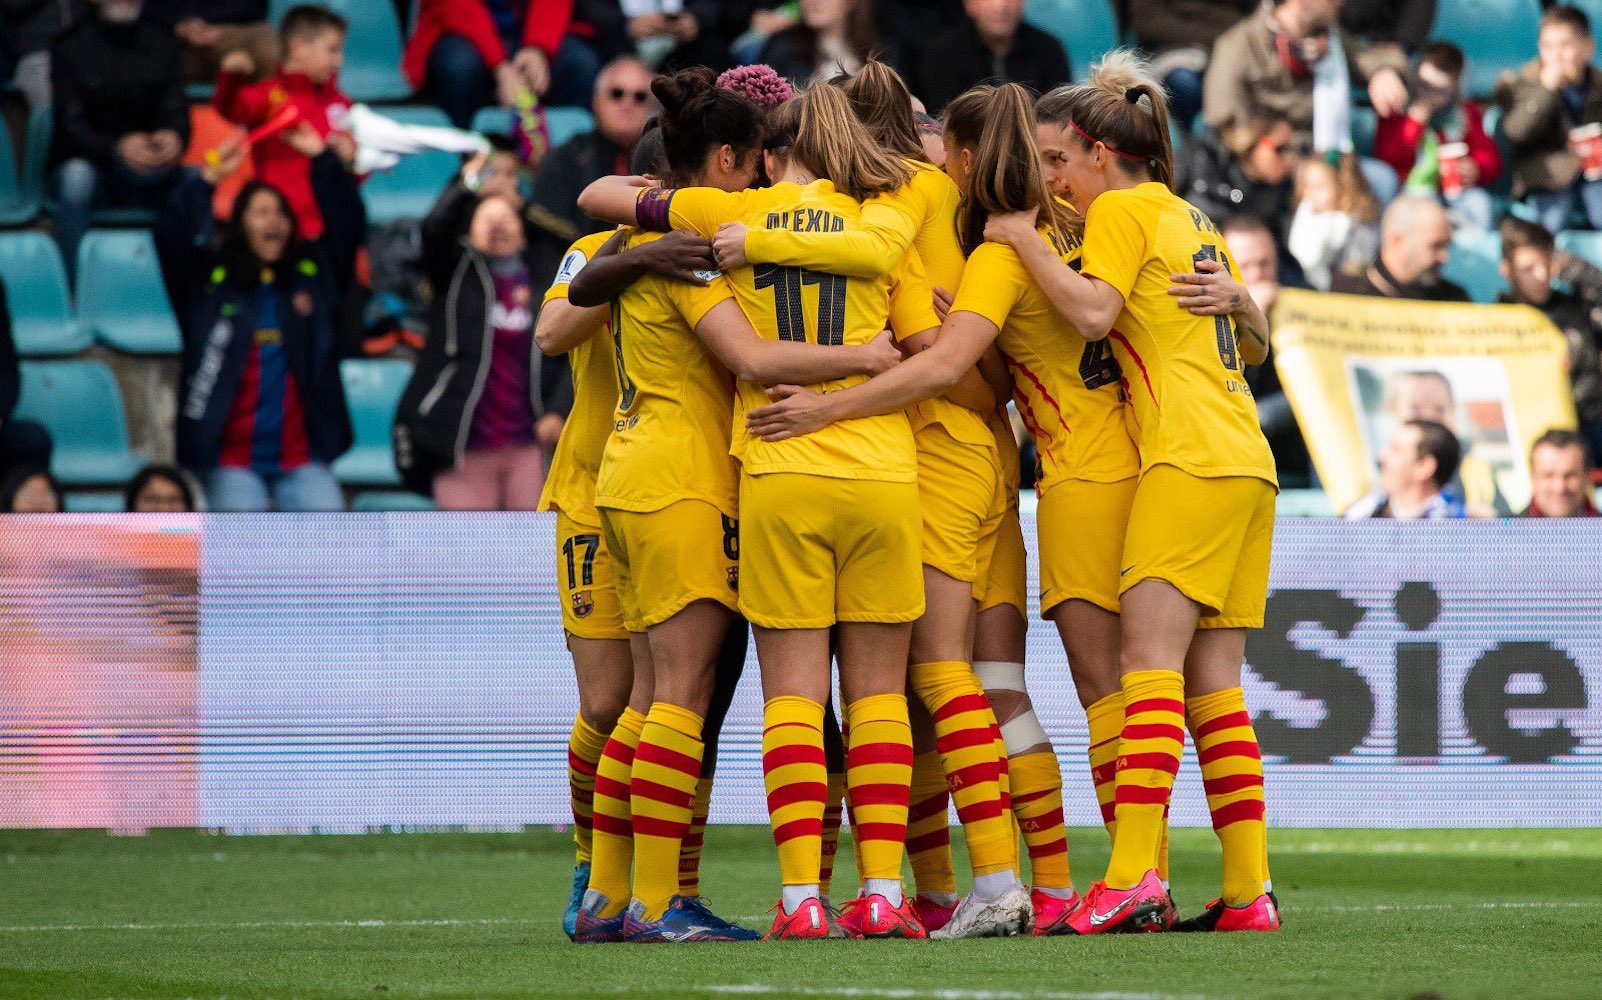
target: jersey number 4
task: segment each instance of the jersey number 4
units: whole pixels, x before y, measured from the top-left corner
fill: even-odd
[[[1238,351],[1232,320],[1226,315],[1214,316],[1217,348],[1221,363],[1227,371],[1240,371]],[[1228,267],[1227,258],[1220,255],[1218,247],[1212,244],[1204,244],[1193,256],[1193,262],[1199,265],[1201,261],[1208,260],[1222,262]]]
[[[764,264],[753,267],[754,284],[757,289],[773,289],[777,332],[781,341],[802,342],[808,340],[802,301],[803,286],[818,285],[818,327],[814,341],[820,345],[840,347],[844,342],[847,279],[843,276],[807,270],[791,266]]]

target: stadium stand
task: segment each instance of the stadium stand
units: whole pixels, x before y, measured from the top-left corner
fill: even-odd
[[[1444,277],[1462,286],[1475,302],[1492,303],[1507,290],[1507,283],[1500,273],[1501,239],[1497,233],[1459,229],[1453,236],[1451,255],[1443,272]]]
[[[1597,267],[1602,267],[1602,232],[1569,230],[1557,234],[1556,241],[1559,248],[1585,260]]]
[[[546,109],[546,121],[552,149],[558,147],[577,135],[595,129],[593,114],[585,108],[556,107]],[[473,120],[473,130],[482,134],[503,137],[511,137],[514,127],[514,111],[497,107],[486,107],[479,111]]]
[[[24,363],[21,370],[22,388],[16,414],[45,425],[55,443],[51,470],[64,484],[92,486],[121,485],[144,464],[130,449],[122,398],[114,376],[106,365],[96,361],[68,360]]]
[[[371,226],[381,227],[401,219],[420,218],[426,215],[441,191],[459,171],[461,161],[455,154],[438,151],[426,151],[402,159],[394,168],[372,175],[362,188]],[[403,124],[448,127],[450,123],[444,112],[437,108],[425,106],[383,108],[383,115]]]
[[[1119,45],[1120,35],[1117,18],[1107,0],[1027,0],[1024,15],[1027,22],[1054,35],[1068,52],[1070,67],[1076,80],[1084,80],[1092,66],[1103,54]]]
[[[142,230],[93,230],[87,234],[79,250],[78,316],[81,323],[101,344],[130,354],[175,355],[181,351],[179,327],[163,283],[151,234]]]
[[[1463,51],[1468,60],[1465,88],[1470,97],[1485,97],[1491,93],[1499,76],[1504,72],[1516,69],[1535,57],[1541,6],[1538,0],[1451,0],[1436,5],[1436,17],[1433,34],[1437,38],[1457,44]],[[1495,30],[1485,30],[1494,24]]]
[[[355,437],[352,448],[332,464],[332,468],[341,483],[351,486],[400,486],[401,480],[395,466],[390,433],[398,403],[412,372],[412,362],[395,359],[358,359],[341,362],[341,373]]]
[[[75,354],[91,346],[91,335],[73,313],[65,270],[55,241],[44,233],[36,231],[0,232],[0,275],[7,287],[13,323],[13,335],[20,355],[27,357]]]
[[[40,206],[37,188],[31,187],[23,173],[19,171],[19,161],[9,128],[0,121],[0,226],[13,226],[27,224],[37,216]]]
[[[377,0],[329,0],[323,5],[348,19],[350,26],[345,45],[345,61],[339,76],[340,86],[355,102],[401,101],[411,96],[411,87],[401,72],[402,28],[394,4]],[[289,9],[298,4],[292,0],[272,0],[269,17],[274,24],[278,23]]]

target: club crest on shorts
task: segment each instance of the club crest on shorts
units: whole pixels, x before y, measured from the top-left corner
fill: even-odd
[[[595,608],[590,590],[579,590],[573,592],[570,599],[571,609],[576,617],[583,618],[592,613]]]
[[[727,578],[728,584],[731,590],[738,591],[739,581],[739,570],[737,565],[732,565],[727,568]]]

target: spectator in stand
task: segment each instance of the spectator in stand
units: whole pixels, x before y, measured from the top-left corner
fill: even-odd
[[[590,93],[601,64],[594,45],[580,35],[573,21],[573,0],[421,0],[414,30],[403,57],[403,70],[414,86],[447,112],[455,126],[468,129],[478,108],[496,104],[508,108],[516,107],[520,93],[528,91],[550,106],[582,105]]]
[[[761,51],[769,39],[800,22],[798,4],[792,0],[782,3],[771,0],[762,0],[752,7],[748,24],[731,45],[731,56],[735,65],[746,65],[759,63]]]
[[[52,452],[52,441],[44,427],[32,421],[11,419],[20,394],[20,365],[12,333],[12,327],[4,283],[0,281],[0,477],[15,469],[26,467],[48,467]]]
[[[1382,219],[1379,258],[1360,274],[1336,274],[1329,289],[1335,293],[1443,302],[1468,302],[1471,298],[1462,287],[1444,278],[1442,272],[1450,253],[1452,229],[1445,209],[1435,199],[1403,195],[1388,207]]]
[[[1061,44],[1051,35],[1022,21],[1023,0],[964,0],[965,17],[929,42],[914,77],[917,84],[912,89],[926,104],[931,113],[938,114],[950,100],[979,83],[1017,82],[1042,94],[1072,79],[1068,57]]]
[[[1359,168],[1355,157],[1347,153],[1333,165],[1324,157],[1305,161],[1298,171],[1295,196],[1295,212],[1288,237],[1288,250],[1300,266],[1309,287],[1328,292],[1336,273],[1361,273],[1378,257],[1380,209]]]
[[[1351,152],[1351,87],[1365,86],[1374,109],[1382,116],[1401,112],[1406,108],[1405,61],[1364,72],[1358,64],[1358,42],[1337,23],[1341,0],[1273,0],[1218,38],[1205,76],[1203,114],[1206,124],[1218,130],[1253,116],[1290,121],[1300,147],[1321,154]],[[1379,160],[1364,160],[1361,164],[1370,187],[1383,205],[1397,190],[1394,172]]]
[[[1461,446],[1454,434],[1442,424],[1426,420],[1409,420],[1399,427],[1379,457],[1381,489],[1359,501],[1345,512],[1344,517],[1349,520],[1384,518],[1403,520],[1461,519],[1467,516],[1463,501],[1444,491],[1452,481],[1461,458]]]
[[[61,486],[44,466],[18,468],[0,479],[0,512],[23,514],[58,513],[64,510],[64,493]]]
[[[1416,74],[1416,95],[1405,114],[1388,115],[1378,122],[1374,154],[1395,169],[1404,189],[1410,193],[1439,194],[1464,226],[1482,231],[1491,229],[1495,206],[1488,188],[1501,173],[1501,157],[1496,145],[1483,128],[1483,109],[1474,101],[1464,100],[1460,89],[1465,63],[1462,51],[1451,43],[1434,43],[1424,49]]]
[[[149,465],[139,471],[127,485],[124,492],[124,511],[136,513],[184,513],[197,511],[196,496],[188,476],[176,467],[161,465]]]
[[[1366,73],[1372,73],[1383,67],[1399,67],[1405,65],[1410,54],[1419,52],[1429,40],[1435,17],[1436,0],[1341,0],[1340,21],[1345,30],[1359,42],[1358,63]]]
[[[769,38],[756,61],[770,66],[798,87],[829,80],[840,74],[853,75],[875,51],[880,49],[875,27],[873,0],[801,0],[799,22]],[[880,59],[895,62],[895,53],[880,51]]]
[[[567,357],[546,358],[534,345],[533,328],[537,310],[529,236],[503,182],[474,183],[486,159],[476,156],[443,194],[421,227],[428,275],[436,290],[429,335],[398,409],[394,432],[397,465],[409,487],[431,496],[445,510],[536,510],[551,453],[574,399]]]
[[[1131,21],[1139,47],[1152,55],[1152,68],[1169,92],[1172,119],[1186,131],[1202,108],[1204,74],[1213,45],[1222,34],[1257,9],[1260,0],[1132,0]]]
[[[1238,214],[1254,216],[1272,228],[1277,243],[1283,243],[1293,190],[1292,164],[1294,137],[1290,124],[1284,120],[1250,117],[1226,126],[1221,132],[1210,132],[1188,143],[1179,155],[1177,188],[1189,202],[1219,223]]]
[[[182,158],[191,132],[177,40],[153,24],[141,20],[142,0],[94,0],[94,16],[83,18],[54,42],[51,64],[55,126],[53,159],[60,167],[55,177],[60,201],[55,213],[55,230],[69,275],[75,275],[77,250],[94,208],[138,208],[158,210],[182,175]]]
[[[656,104],[650,89],[652,73],[636,58],[624,56],[608,64],[597,79],[592,104],[597,128],[573,138],[547,155],[534,181],[526,216],[533,224],[530,265],[534,288],[547,288],[567,248],[580,236],[611,227],[591,219],[577,208],[577,197],[591,182],[604,176],[628,173],[629,156]]]
[[[1602,142],[1602,137],[1582,138],[1602,122],[1602,72],[1590,64],[1596,49],[1588,16],[1576,7],[1562,5],[1549,8],[1541,19],[1537,58],[1516,74],[1505,74],[1497,87],[1495,100],[1504,110],[1501,129],[1513,147],[1513,196],[1524,199],[1537,213],[1542,224],[1555,233],[1565,228],[1577,203],[1583,206],[1592,228],[1602,229],[1602,164],[1587,168],[1578,152]]]
[[[0,0],[0,23],[5,29],[13,62],[12,82],[30,108],[50,107],[52,99],[51,49],[55,40],[92,9],[90,0]]]
[[[1521,517],[1597,517],[1599,512],[1591,497],[1591,465],[1584,440],[1575,431],[1564,429],[1551,429],[1542,434],[1532,447],[1530,458],[1532,495],[1530,503]]]
[[[317,243],[304,241],[292,206],[282,192],[258,179],[246,184],[235,200],[232,216],[213,250],[213,186],[239,166],[244,153],[236,144],[222,148],[218,161],[180,185],[155,231],[165,282],[180,321],[183,344],[178,392],[177,447],[179,463],[199,478],[212,509],[220,511],[342,510],[344,494],[328,466],[351,445],[352,435],[336,349],[340,283],[330,262],[331,248],[356,245],[365,231],[365,217],[354,179],[311,124],[304,121],[287,136],[307,162],[326,231]]]
[[[750,3],[715,0],[574,0],[575,17],[590,27],[605,58],[631,54],[662,73],[703,64],[717,72],[729,67],[729,43],[749,27],[751,8]]]
[[[1510,288],[1500,301],[1529,305],[1541,311],[1565,336],[1568,342],[1569,374],[1580,431],[1593,455],[1602,453],[1602,271],[1580,258],[1557,250],[1552,234],[1542,226],[1510,216],[1498,226],[1502,241],[1501,272]]]
[[[274,75],[258,84],[249,83],[257,68],[247,51],[233,51],[224,58],[213,101],[219,113],[234,123],[253,129],[273,121],[287,103],[298,113],[293,123],[256,143],[250,150],[255,177],[277,189],[288,200],[294,212],[300,237],[316,241],[324,226],[310,180],[311,164],[292,137],[299,134],[298,124],[306,124],[349,165],[354,160],[355,146],[348,133],[349,98],[338,88],[337,75],[343,61],[343,47],[348,26],[343,17],[323,7],[304,5],[290,9],[280,27],[283,61]]]
[[[190,82],[211,83],[217,79],[224,56],[239,49],[249,53],[258,72],[266,74],[279,63],[279,34],[268,21],[268,0],[169,0],[152,5],[147,15],[156,23],[172,30],[182,45],[182,63],[186,77]]]

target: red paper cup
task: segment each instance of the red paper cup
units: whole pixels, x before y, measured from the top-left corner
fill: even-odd
[[[1575,155],[1579,158],[1584,176],[1587,181],[1602,179],[1602,123],[1594,123],[1572,129],[1569,134],[1570,146]]]
[[[1446,143],[1439,147],[1438,154],[1440,180],[1442,193],[1449,198],[1455,198],[1461,195],[1467,187],[1464,177],[1464,164],[1469,160],[1469,148],[1465,142]]]

